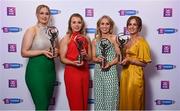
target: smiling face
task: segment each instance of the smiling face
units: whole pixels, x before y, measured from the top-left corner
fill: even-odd
[[[71,19],[71,23],[70,23],[72,30],[72,32],[78,32],[82,29],[83,23],[81,19],[82,18],[76,17],[72,17]]]
[[[135,34],[139,32],[138,24],[137,23],[135,19],[131,19],[128,25],[128,27],[127,27],[130,34]]]
[[[142,22],[140,18],[136,16],[133,16],[129,18],[127,22],[127,28],[129,33],[132,34],[136,34],[141,31],[142,26]]]
[[[109,19],[103,18],[100,23],[99,27],[102,34],[108,34],[110,31],[110,24],[108,20]]]
[[[43,25],[47,25],[49,21],[50,17],[50,10],[46,7],[41,7],[40,9],[39,7],[39,11],[37,8],[36,16],[37,14],[38,23],[42,24]]]

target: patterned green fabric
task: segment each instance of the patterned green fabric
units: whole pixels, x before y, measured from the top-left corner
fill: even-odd
[[[95,110],[116,110],[118,107],[119,100],[118,102],[119,96],[119,84],[118,86],[119,81],[117,71],[116,65],[113,66],[108,70],[107,71],[101,70],[101,68],[100,64],[95,64],[94,77],[94,88],[95,106]],[[112,61],[115,57],[116,55],[115,50],[113,44],[111,44],[111,46],[107,51],[107,61]],[[96,49],[96,55],[98,56],[102,56],[100,47],[100,42],[97,42]]]

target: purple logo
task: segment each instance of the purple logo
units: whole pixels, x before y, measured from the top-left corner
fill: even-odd
[[[171,46],[169,45],[162,45],[162,53],[168,54],[171,53]]]
[[[13,79],[10,79],[9,82],[9,88],[17,88],[17,80]]]
[[[16,52],[17,50],[16,44],[8,44],[8,52]]]
[[[156,66],[158,71],[159,70],[170,70],[176,68],[176,65],[168,64],[158,64]]]
[[[129,33],[127,27],[124,27],[124,35],[129,35]]]
[[[155,101],[156,105],[170,105],[175,104],[175,101],[174,100],[162,99],[164,100],[158,99],[156,100]]]
[[[171,8],[164,8],[163,16],[166,17],[172,17],[173,9]]]
[[[17,98],[5,98],[4,100],[3,98],[4,104],[17,104],[23,102],[23,99]]]
[[[19,68],[23,66],[23,64],[15,63],[5,63],[3,64],[4,68],[4,69],[8,69],[13,68],[14,69]]]
[[[7,16],[15,16],[16,14],[16,8],[14,7],[7,7]]]
[[[86,8],[85,11],[85,16],[88,17],[93,17],[94,15],[94,9],[92,8]]]
[[[138,14],[138,11],[136,10],[119,10],[120,17],[121,16],[127,16],[125,15],[130,16]]]
[[[170,83],[169,81],[161,81],[161,89],[169,89]]]
[[[178,30],[174,28],[159,28],[158,30],[157,28],[158,34],[169,34],[176,33]]]
[[[22,28],[16,27],[4,27],[2,28],[3,32],[3,33],[7,33],[11,32],[14,33],[22,31]]]

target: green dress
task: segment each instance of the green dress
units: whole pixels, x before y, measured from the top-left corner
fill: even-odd
[[[39,55],[39,56],[30,57],[26,68],[26,73],[25,78],[27,86],[31,94],[33,101],[35,105],[36,110],[48,110],[48,108],[51,98],[53,94],[55,79],[56,81],[56,76],[54,60],[52,59],[50,59],[43,55]],[[32,48],[31,48],[32,50],[41,49],[46,49],[50,47],[50,45],[51,45],[44,28],[41,27],[41,28],[36,27],[37,31],[35,39],[33,41]]]
[[[118,83],[119,83],[117,71],[116,65],[113,65],[110,69],[105,71],[103,70],[101,70],[101,68],[100,64],[95,64],[94,75],[94,88],[95,106],[95,110],[116,110],[118,107],[119,90],[119,86]],[[109,45],[111,45],[109,49],[107,51],[107,61],[112,61],[115,57],[116,55],[114,47],[112,43]],[[102,56],[100,46],[100,41],[97,41],[96,48],[96,55],[98,56]]]

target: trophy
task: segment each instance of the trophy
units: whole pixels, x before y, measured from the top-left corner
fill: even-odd
[[[55,45],[55,40],[58,36],[59,32],[57,28],[54,26],[50,26],[47,28],[47,32],[49,36],[48,35],[51,45],[50,51],[52,52],[53,56],[55,56],[55,47],[56,43]]]
[[[119,45],[120,50],[121,48],[121,53],[122,59],[123,61],[124,55],[124,47],[126,43],[127,45],[128,40],[129,42],[130,36],[123,33],[119,33],[117,36],[117,41]]]
[[[103,37],[100,41],[100,43],[99,47],[101,51],[101,55],[103,56],[103,60],[101,64],[103,68],[104,66],[105,68],[105,66],[107,62],[107,50],[111,47],[111,43],[108,39],[104,38]]]
[[[74,41],[77,47],[78,51],[79,55],[78,53],[77,60],[79,64],[83,61],[83,54],[82,56],[81,51],[84,47],[85,43],[85,38],[80,35],[76,35],[74,39]]]

